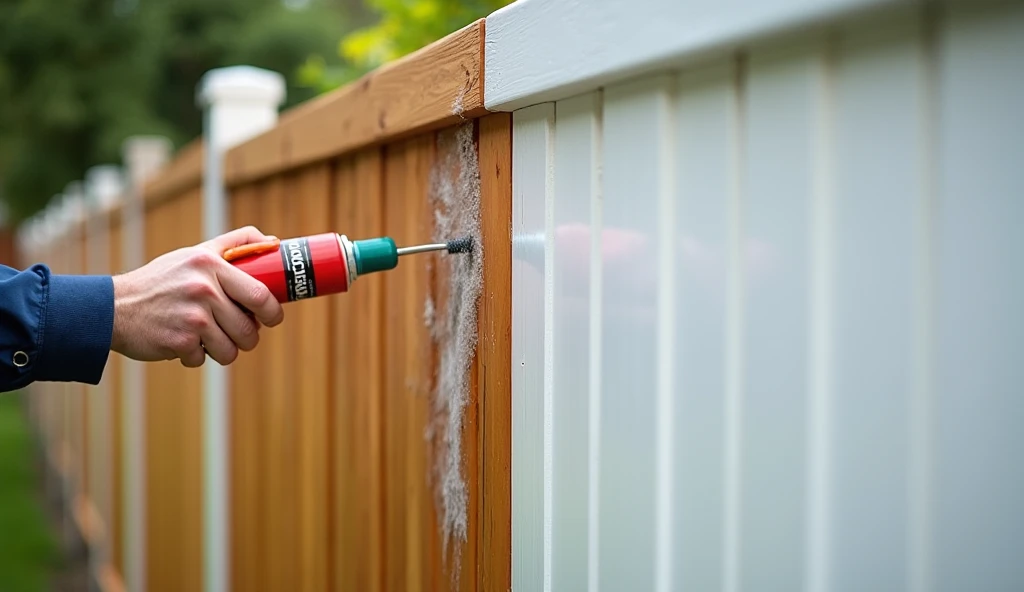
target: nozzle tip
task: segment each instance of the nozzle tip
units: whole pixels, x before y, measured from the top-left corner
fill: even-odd
[[[447,242],[447,250],[449,254],[464,253],[470,253],[473,249],[473,239],[470,237],[463,237]]]

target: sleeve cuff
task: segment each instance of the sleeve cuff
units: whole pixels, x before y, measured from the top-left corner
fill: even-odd
[[[71,276],[51,275],[45,305],[40,353],[35,379],[44,381],[77,382],[94,385],[99,383],[109,356],[112,337],[114,312],[114,298],[113,281],[110,276]]]

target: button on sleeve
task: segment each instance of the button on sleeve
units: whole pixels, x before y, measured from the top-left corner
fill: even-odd
[[[22,272],[6,266],[0,266],[0,391],[6,392],[22,388],[33,380],[33,362],[38,359],[41,336],[41,321],[46,298],[46,284],[49,277],[49,269],[42,265],[36,265]]]

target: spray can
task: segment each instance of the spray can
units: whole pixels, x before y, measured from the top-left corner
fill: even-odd
[[[344,235],[331,232],[270,242],[247,245],[226,251],[223,257],[240,269],[266,285],[277,300],[283,303],[346,292],[360,275],[396,268],[401,255],[444,250],[450,253],[466,253],[472,250],[472,238],[464,238],[442,243],[399,248],[390,237],[351,241]]]

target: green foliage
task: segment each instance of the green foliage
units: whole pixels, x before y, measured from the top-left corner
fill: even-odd
[[[379,15],[379,20],[370,26],[356,30],[343,38],[339,44],[338,53],[347,61],[345,66],[329,68],[320,56],[311,57],[300,71],[300,82],[322,91],[341,85],[383,64],[417,50],[460,29],[508,4],[512,0],[366,0],[367,6]]]
[[[299,69],[310,55],[334,56],[324,62],[327,68],[342,63],[335,44],[361,10],[350,0],[313,0],[291,9],[281,0],[0,0],[0,198],[8,204],[15,221],[34,213],[70,182],[81,178],[87,168],[100,163],[119,162],[122,140],[133,134],[163,134],[179,145],[200,135],[202,116],[195,103],[196,84],[209,68],[248,63],[283,73],[289,82],[287,107],[307,99],[317,92],[299,80]]]
[[[119,161],[123,139],[136,134],[164,134],[179,146],[201,134],[201,114],[195,104],[196,83],[211,68],[246,63],[283,73],[289,81],[286,108],[350,81],[387,62],[421,48],[510,3],[505,0],[0,0],[0,195],[15,222],[32,214],[93,165]]]
[[[0,394],[0,591],[23,591],[44,590],[51,571],[58,566],[60,559],[56,539],[50,531],[42,508],[36,496],[36,478],[31,464],[33,455],[31,439],[26,420],[20,407],[19,394]]]

